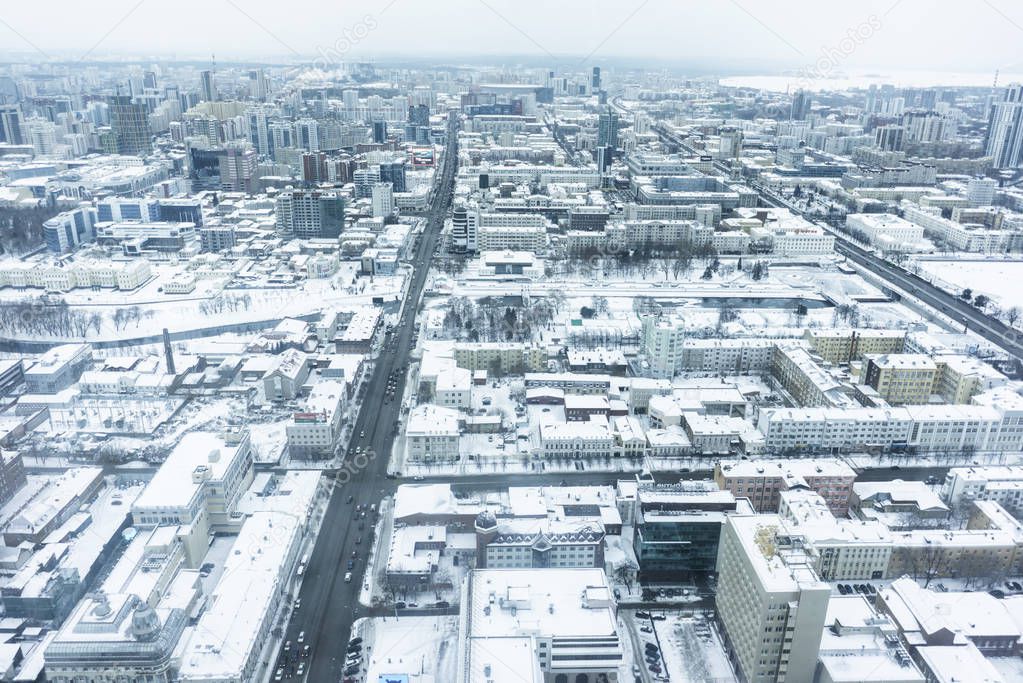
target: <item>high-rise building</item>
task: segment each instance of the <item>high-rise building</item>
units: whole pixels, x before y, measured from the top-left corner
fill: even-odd
[[[593,91],[597,91],[601,89],[601,71],[600,67],[596,66],[592,68],[592,77],[591,86]]]
[[[255,179],[258,162],[258,156],[255,150],[248,142],[236,142],[228,143],[219,158],[221,187],[224,191],[239,192],[250,194],[255,193]]]
[[[0,104],[0,143],[4,143],[14,145],[20,145],[24,144],[24,138],[22,133],[21,112],[19,105],[15,104]]]
[[[280,193],[276,200],[276,221],[278,233],[283,236],[292,236],[304,239],[338,237],[341,233],[344,221],[344,199],[335,191],[306,191],[290,189]]]
[[[809,683],[813,680],[832,587],[820,580],[802,543],[802,539],[790,533],[777,514],[764,515],[728,515],[722,531],[717,561],[718,583],[716,605],[727,647],[744,681],[786,681],[796,683]]]
[[[319,124],[315,119],[309,118],[298,119],[294,124],[295,136],[295,146],[299,147],[311,152],[320,150],[319,133]]]
[[[743,137],[742,130],[735,127],[726,127],[719,130],[719,143],[718,158],[723,159],[739,159],[742,153]]]
[[[912,110],[905,113],[902,118],[902,124],[905,129],[905,136],[907,141],[929,143],[942,141],[952,133],[951,122],[937,112],[925,110]]]
[[[990,206],[993,205],[996,191],[998,186],[998,182],[991,178],[979,177],[970,179],[967,188],[967,196],[971,206],[976,207]]]
[[[463,206],[453,208],[452,216],[451,249],[455,253],[475,252],[477,248],[478,218],[477,212],[470,210]]]
[[[248,119],[249,135],[249,139],[260,155],[269,156],[272,151],[272,141],[270,137],[266,110],[262,108],[254,107],[247,110],[246,115]]]
[[[613,150],[609,147],[605,146],[601,146],[596,148],[596,159],[598,170],[602,174],[609,170],[612,164],[613,154]]]
[[[265,71],[261,69],[254,69],[249,71],[249,94],[254,99],[262,101],[266,99],[269,92],[269,83]]]
[[[327,155],[323,152],[307,152],[302,155],[302,179],[304,183],[311,184],[315,184],[327,181],[328,177],[327,170]]]
[[[900,151],[903,149],[905,129],[902,125],[889,124],[880,126],[875,131],[875,143],[880,150],[889,151]]]
[[[152,146],[147,114],[143,105],[134,101],[130,96],[116,95],[108,99],[109,112],[112,130],[116,140],[118,154],[129,155],[145,155],[151,152]]]
[[[372,215],[375,217],[388,217],[392,215],[394,211],[394,206],[393,189],[391,184],[387,182],[381,182],[373,185],[372,192]]]
[[[386,142],[388,137],[387,128],[387,121],[383,120],[372,121],[372,128],[373,142],[376,144],[382,144]]]
[[[379,180],[382,182],[391,182],[394,192],[405,192],[407,187],[406,182],[406,163],[404,158],[394,158],[390,161],[383,162],[379,164]]]
[[[610,107],[599,115],[597,145],[598,147],[605,146],[609,147],[613,150],[618,148],[619,120],[619,115]]]
[[[804,121],[808,118],[811,108],[812,101],[810,95],[807,91],[800,89],[794,94],[791,106],[790,115],[790,120]]]
[[[270,155],[273,156],[277,150],[280,150],[295,147],[295,136],[294,131],[290,123],[277,121],[268,124],[269,145]]]
[[[359,94],[357,90],[342,90],[342,103],[347,113],[349,119],[354,118],[354,115],[359,106]]]
[[[211,70],[203,70],[200,75],[200,95],[201,101],[211,102],[217,100],[217,95],[214,72]]]
[[[373,185],[381,181],[381,174],[379,166],[371,166],[367,168],[356,169],[353,174],[353,180],[355,187],[355,197],[358,199],[367,199],[371,198]]]
[[[424,104],[409,106],[408,115],[408,122],[413,125],[420,126],[430,126],[430,109],[428,105]]]
[[[993,157],[993,167],[999,169],[1023,167],[1023,84],[1016,83],[1009,86],[1003,94],[1001,100],[992,105],[989,121],[985,149],[986,154]]]

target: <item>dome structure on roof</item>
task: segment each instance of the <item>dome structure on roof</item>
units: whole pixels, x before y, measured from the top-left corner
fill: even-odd
[[[497,525],[496,515],[490,510],[485,510],[476,515],[475,525],[478,529],[485,530],[496,529]]]
[[[136,606],[132,616],[131,632],[134,638],[141,641],[153,640],[159,634],[161,627],[160,619],[154,609],[145,602],[140,600]]]

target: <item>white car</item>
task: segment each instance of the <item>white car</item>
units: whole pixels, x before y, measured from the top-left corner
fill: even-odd
[[[344,576],[344,579],[345,583],[350,583],[352,579],[352,573],[350,572],[346,572]]]

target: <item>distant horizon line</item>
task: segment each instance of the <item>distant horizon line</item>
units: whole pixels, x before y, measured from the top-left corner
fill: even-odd
[[[424,54],[395,51],[385,51],[372,54],[356,55],[336,63],[361,64],[432,64],[436,66],[496,66],[508,62],[518,62],[530,68],[565,67],[564,62],[572,62],[572,70],[585,71],[595,66],[628,69],[640,69],[645,67],[696,69],[710,73],[727,73],[731,75],[786,75],[791,71],[804,69],[807,65],[796,62],[747,58],[724,59],[709,57],[666,58],[653,56],[627,56],[617,55],[597,57],[576,53],[548,55],[536,54],[486,54],[468,52]],[[47,48],[53,57],[41,60],[38,52],[26,50],[0,50],[0,64],[32,64],[39,65],[76,63],[80,64],[123,63],[153,61],[162,63],[195,64],[212,62],[212,54],[181,54],[173,52],[144,53],[134,51],[90,56],[83,60],[80,51],[65,47],[58,49]],[[276,54],[250,55],[237,53],[232,55],[216,54],[216,63],[223,66],[260,64],[283,67],[307,64],[313,66],[322,56],[315,53],[299,55]],[[921,67],[899,67],[900,72],[994,75],[999,68],[962,65],[947,68]],[[850,69],[849,73],[869,75],[870,71],[892,69],[892,65],[867,65]]]

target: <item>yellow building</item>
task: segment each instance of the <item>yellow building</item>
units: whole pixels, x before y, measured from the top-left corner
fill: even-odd
[[[884,354],[866,356],[864,368],[861,374],[862,383],[873,387],[882,399],[893,405],[921,405],[929,403],[939,374],[937,364],[927,356],[920,354]]]
[[[804,338],[809,344],[812,350],[826,362],[834,364],[844,364],[860,359],[869,354],[880,354],[901,353],[904,348],[906,334],[905,330],[864,329],[805,329]]]

